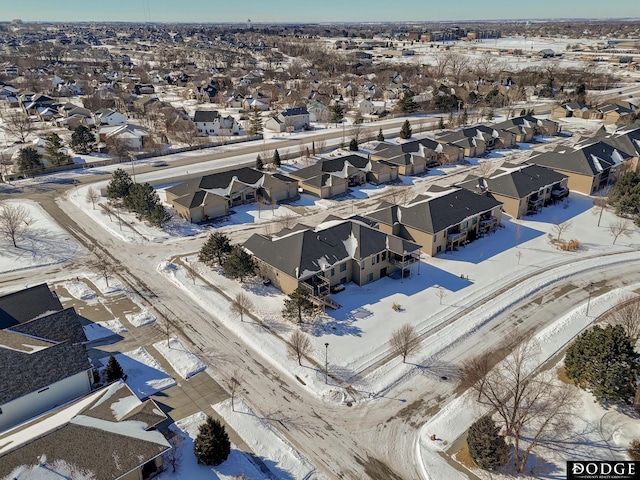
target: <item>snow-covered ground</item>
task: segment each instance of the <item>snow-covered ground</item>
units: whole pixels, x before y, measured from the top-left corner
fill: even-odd
[[[139,398],[142,399],[176,384],[176,382],[148,352],[143,346],[129,352],[119,353],[114,356],[127,376],[126,383]],[[99,361],[106,367],[109,357],[105,357]]]
[[[155,316],[150,312],[146,309],[143,308],[140,312],[136,313],[128,313],[124,315],[130,323],[136,327],[141,327],[153,323],[157,320]]]
[[[108,337],[122,333],[127,332],[127,330],[118,319],[108,321],[91,323],[83,326],[84,333],[89,341],[92,341]]]
[[[168,361],[171,366],[182,378],[187,379],[196,374],[205,370],[206,364],[198,357],[187,349],[183,343],[178,338],[170,338],[169,341],[164,340],[153,345],[156,350]]]
[[[255,412],[241,399],[236,398],[232,407],[231,398],[212,406],[216,412],[224,418],[225,422],[231,426],[255,452],[260,452],[263,461],[276,478],[283,479],[303,479],[310,478],[310,474],[315,472],[315,468],[299,451],[295,449],[269,425],[270,420],[260,416]],[[315,474],[313,478],[319,480],[324,477]]]
[[[595,460],[627,460],[626,449],[629,443],[640,432],[640,419],[623,414],[615,407],[605,408],[595,402],[592,395],[576,388],[579,400],[574,407],[572,428],[549,447],[542,445],[527,466],[527,470],[536,473],[522,478],[566,479],[566,460]],[[452,400],[422,427],[416,449],[423,466],[423,478],[431,480],[465,478],[440,455],[468,429],[471,424],[483,415],[489,413],[489,409],[476,403],[476,392],[469,391]],[[539,351],[532,369],[536,368],[546,362],[566,346],[569,341],[591,325],[594,319],[617,304],[622,296],[637,296],[638,284],[630,286],[593,298],[589,304],[589,316],[586,315],[587,304],[580,305],[564,315],[535,335],[534,340]],[[474,473],[484,479],[511,478],[511,476],[485,472],[474,469]],[[437,441],[430,440],[435,433]],[[567,447],[561,446],[566,441]]]
[[[17,247],[13,247],[11,240],[0,231],[0,273],[12,272],[57,264],[64,264],[73,261],[80,252],[80,247],[36,202],[28,200],[3,200],[0,204],[15,207],[24,207],[30,219],[29,225],[25,231],[17,236],[16,241]]]
[[[199,412],[177,421],[168,428],[177,436],[173,443],[177,445],[178,464],[175,473],[170,465],[165,461],[165,471],[156,478],[163,480],[201,479],[222,480],[237,480],[242,474],[248,480],[268,480],[270,477],[260,471],[248,454],[239,450],[232,444],[230,454],[226,461],[216,467],[206,466],[198,464],[194,454],[194,442],[197,437],[199,428],[206,420],[207,416],[203,412]]]

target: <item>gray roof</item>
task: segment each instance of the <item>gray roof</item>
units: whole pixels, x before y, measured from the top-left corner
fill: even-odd
[[[46,284],[41,284],[28,288],[0,297],[0,329],[10,327],[30,320],[47,312],[59,311],[63,309],[62,305],[55,294],[49,288]]]
[[[520,166],[517,170],[499,170],[495,172],[489,177],[483,180],[489,192],[498,194],[517,199],[524,198],[546,186],[560,182],[567,177],[548,168],[537,165]],[[459,184],[459,186],[471,190],[478,190],[478,178]]]
[[[194,115],[194,122],[213,122],[220,117],[219,112],[217,111],[207,111],[197,110]]]
[[[269,238],[256,233],[244,243],[244,247],[259,259],[294,278],[304,279],[333,265],[351,258],[359,260],[392,248],[401,250],[392,250],[401,254],[405,251],[412,252],[421,248],[416,244],[390,235],[355,221],[344,220],[325,228],[300,231],[278,237]]]
[[[285,117],[290,116],[308,115],[309,114],[305,107],[295,107],[297,108],[292,108],[285,110],[280,114]]]
[[[349,162],[355,169],[357,171],[365,169],[370,162],[368,158],[353,154],[351,155],[335,158],[323,159],[308,167],[297,170],[289,174],[299,178],[308,179],[315,177],[324,173],[331,173],[343,171],[346,162]]]
[[[9,328],[8,330],[57,342],[63,342],[68,341],[72,343],[81,343],[88,342],[81,323],[80,318],[73,307],[47,315]]]
[[[630,158],[630,155],[621,150],[618,150],[606,142],[602,141],[575,150],[564,153],[558,152],[549,152],[530,157],[527,161],[531,163],[583,175],[593,176],[618,164],[622,160]]]
[[[88,395],[74,403],[60,409],[48,416],[47,423],[38,428],[41,424],[35,421],[16,432],[10,431],[0,436],[0,451],[5,450],[0,456],[0,478],[13,478],[8,476],[15,473],[17,468],[36,473],[28,478],[34,478],[39,468],[70,470],[66,472],[76,478],[93,478],[97,480],[110,480],[120,478],[171,448],[161,433],[148,429],[166,417],[152,400],[140,404],[134,399],[121,400],[135,396],[125,384],[116,383]],[[46,459],[46,467],[39,467],[38,463],[43,454]],[[124,413],[122,418],[114,417],[115,411]],[[83,402],[88,406],[80,409],[76,406]],[[78,408],[78,413],[72,415],[67,412]],[[73,476],[73,471],[78,472],[78,476]],[[130,410],[125,413],[122,408]]]
[[[86,350],[84,345],[64,342],[30,353],[0,347],[0,386],[0,405],[16,399],[91,368]]]
[[[468,218],[491,210],[502,204],[491,197],[477,194],[465,189],[458,189],[450,193],[435,197],[430,197],[422,195],[418,196],[412,204],[407,206],[400,206],[383,203],[379,209],[366,216],[386,225],[402,224],[430,234],[434,234],[456,225]]]

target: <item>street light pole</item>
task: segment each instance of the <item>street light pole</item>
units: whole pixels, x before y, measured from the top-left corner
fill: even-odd
[[[325,384],[328,384],[328,349],[329,343],[325,343]]]
[[[593,283],[591,281],[589,284],[589,294],[587,308],[586,312],[586,316],[588,316],[589,315],[590,303],[591,300]]]

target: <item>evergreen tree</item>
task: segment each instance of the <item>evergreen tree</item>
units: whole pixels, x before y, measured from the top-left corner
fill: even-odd
[[[260,170],[261,170],[264,168],[264,164],[260,155],[258,154],[256,158],[255,169]]]
[[[580,387],[589,390],[600,401],[618,401],[631,402],[635,394],[635,378],[640,372],[640,365],[633,344],[621,325],[608,325],[604,328],[596,325],[583,333],[571,344],[567,350],[565,361],[566,375]]]
[[[283,317],[292,320],[297,320],[298,323],[302,323],[304,316],[309,315],[313,312],[314,305],[309,298],[308,292],[301,287],[299,287],[290,294],[288,299],[285,299],[282,313]]]
[[[224,262],[225,258],[232,249],[229,238],[221,232],[216,232],[211,234],[201,248],[198,257],[199,261],[207,265],[212,266],[216,264],[221,266]]]
[[[381,142],[385,140],[385,138],[383,134],[381,127],[377,136],[377,140]]]
[[[250,123],[249,134],[252,136],[260,135],[263,131],[263,120],[260,111],[255,106],[252,111],[251,116],[249,121]]]
[[[441,130],[445,128],[445,124],[443,118],[444,117],[439,117],[438,128],[438,129],[442,129]]]
[[[151,185],[147,183],[143,184],[139,184],[132,184],[127,195],[123,200],[124,207],[128,209],[129,211],[134,212],[139,220],[144,218],[148,219],[156,205],[160,205],[159,197]]]
[[[252,255],[246,252],[242,247],[235,245],[227,257],[223,265],[224,271],[227,276],[234,279],[239,279],[241,283],[246,276],[253,275],[256,269],[256,265]]]
[[[194,443],[194,453],[199,464],[216,466],[222,464],[228,457],[231,450],[231,446],[229,438],[224,427],[219,421],[208,416],[206,422],[199,427],[198,435]]]
[[[160,204],[155,204],[152,208],[148,219],[152,226],[161,227],[166,223],[172,218],[171,214]]]
[[[111,180],[107,186],[107,197],[111,199],[122,199],[127,196],[133,183],[128,173],[119,167],[113,172]]]
[[[413,99],[414,93],[410,90],[406,90],[403,95],[403,96],[398,105],[402,113],[412,113],[418,110],[419,106]]]
[[[489,121],[493,120],[495,115],[493,109],[489,109],[486,115],[486,119]]]
[[[112,382],[120,379],[123,377],[124,373],[121,366],[114,356],[110,355],[106,368],[106,374],[108,382]]]
[[[472,424],[468,432],[467,443],[471,457],[478,467],[487,470],[494,470],[505,465],[508,461],[509,448],[503,436],[499,434],[500,429],[489,416],[484,416]]]
[[[460,118],[460,125],[466,125],[468,122],[468,113],[466,108],[465,108],[462,113],[461,117]]]
[[[71,157],[62,151],[61,150],[63,146],[61,138],[55,133],[51,133],[47,138],[47,144],[45,148],[46,156],[47,160],[53,165],[57,166],[61,165],[65,165],[71,163]]]
[[[340,103],[337,102],[332,106],[331,111],[331,122],[336,124],[340,122],[344,117],[344,112],[342,107]]]
[[[272,160],[273,165],[277,168],[280,168],[281,166],[281,160],[280,155],[277,149],[274,152]]]
[[[88,128],[80,124],[74,131],[72,135],[71,142],[70,146],[77,152],[83,154],[89,154],[93,149],[95,145],[96,141],[94,135],[90,132]]]
[[[42,156],[32,147],[27,147],[20,149],[20,150],[17,162],[18,166],[20,172],[28,176],[33,176],[44,171],[44,166],[42,160]]]
[[[634,172],[629,172],[620,177],[616,182],[609,196],[609,204],[615,208],[616,214],[624,216],[638,216],[640,213],[640,176]]]
[[[359,149],[357,140],[354,138],[352,138],[349,145],[349,150],[352,151],[358,151]]]
[[[405,120],[401,128],[399,135],[401,139],[407,139],[411,137],[412,135],[412,129],[409,120]]]

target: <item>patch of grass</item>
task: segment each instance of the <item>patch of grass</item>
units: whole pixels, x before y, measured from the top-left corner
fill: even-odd
[[[455,455],[455,459],[462,464],[469,468],[477,468],[477,467],[470,455],[469,451],[468,446],[465,442],[461,450]]]
[[[574,383],[566,374],[565,368],[566,367],[562,366],[557,369],[557,375],[558,379],[564,383],[571,385],[574,385]]]

